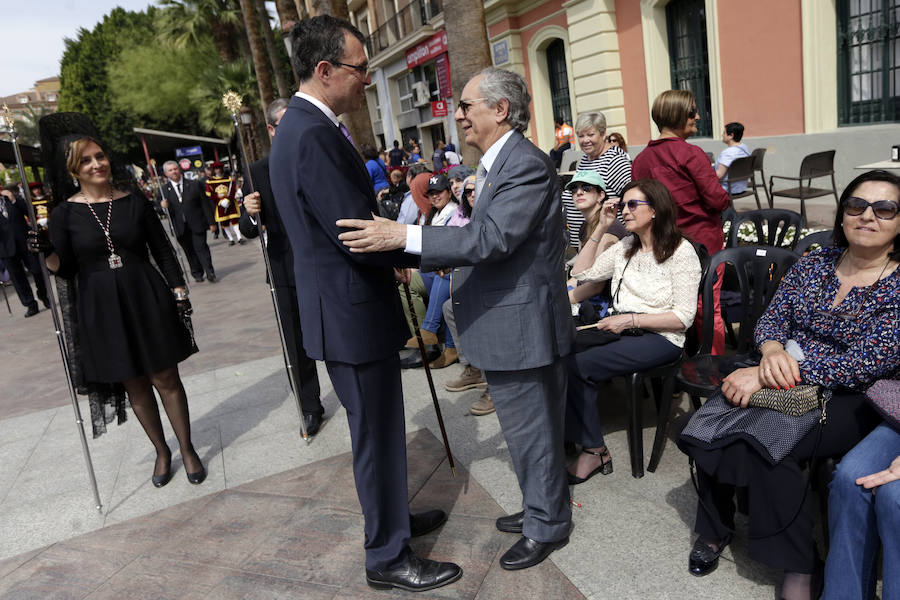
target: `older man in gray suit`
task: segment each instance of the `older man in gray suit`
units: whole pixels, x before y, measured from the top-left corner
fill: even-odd
[[[421,256],[422,271],[453,265],[453,306],[461,343],[473,364],[484,371],[523,496],[523,511],[497,520],[499,530],[523,535],[501,558],[501,567],[511,570],[534,566],[567,542],[572,522],[562,449],[566,387],[565,357],[570,351],[574,335],[564,277],[564,239],[559,183],[548,157],[521,135],[529,121],[529,95],[523,78],[511,72],[489,67],[470,80],[463,91],[454,117],[465,132],[466,142],[482,152],[476,183],[476,199],[470,224],[462,228],[409,226],[383,220],[339,220],[337,225],[354,229],[339,236],[355,253],[402,249]]]

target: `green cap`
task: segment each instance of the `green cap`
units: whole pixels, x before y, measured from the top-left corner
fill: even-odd
[[[578,183],[586,183],[596,186],[605,191],[605,183],[599,172],[592,170],[585,170],[581,171],[578,171],[566,186],[566,189],[571,191]]]

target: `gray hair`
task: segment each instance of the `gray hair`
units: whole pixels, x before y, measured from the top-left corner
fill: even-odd
[[[266,121],[268,125],[275,126],[279,119],[279,113],[288,107],[290,100],[286,98],[278,98],[269,104],[266,110]]]
[[[172,160],[169,160],[163,163],[163,169],[165,169],[170,165],[175,165],[175,166],[180,168],[180,167],[176,161]]]
[[[605,133],[607,128],[606,119],[602,112],[596,111],[598,112],[588,112],[578,115],[575,125],[574,130],[577,135],[589,128],[593,127],[601,136]]]
[[[525,80],[518,74],[511,71],[488,66],[479,73],[483,78],[479,85],[479,91],[489,106],[494,107],[503,99],[508,101],[509,107],[506,122],[516,131],[523,132],[527,129],[530,119],[529,106],[531,99]]]

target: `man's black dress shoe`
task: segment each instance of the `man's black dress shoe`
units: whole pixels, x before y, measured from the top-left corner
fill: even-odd
[[[214,274],[209,274],[207,278],[208,282],[211,283],[216,283],[218,280],[217,276]]]
[[[693,575],[699,577],[707,575],[716,569],[718,565],[720,555],[731,540],[730,534],[721,542],[717,551],[713,549],[698,538],[695,542],[689,556],[689,572]]]
[[[390,569],[382,571],[377,571],[366,569],[366,580],[369,586],[381,590],[396,588],[414,592],[430,590],[452,583],[459,579],[462,574],[462,569],[454,563],[440,562],[424,559],[410,553],[404,562]]]
[[[204,280],[204,276],[202,275],[198,276],[194,276],[195,281],[198,283],[203,282]]]
[[[561,540],[552,542],[539,542],[523,536],[500,558],[500,566],[506,570],[516,570],[528,568],[537,565],[550,555],[553,551],[566,545],[570,538],[567,536]]]
[[[410,529],[411,537],[418,537],[434,531],[446,522],[448,518],[447,514],[443,510],[437,509],[415,514],[410,513]]]
[[[524,511],[520,511],[520,512],[510,515],[498,518],[496,521],[496,526],[499,531],[510,533],[517,533],[521,534],[523,530]]]
[[[304,413],[304,424],[306,429],[307,435],[311,437],[315,435],[319,432],[323,419],[322,413]]]
[[[28,318],[38,314],[39,310],[37,303],[36,302],[31,305],[28,308],[24,316],[26,318]]]

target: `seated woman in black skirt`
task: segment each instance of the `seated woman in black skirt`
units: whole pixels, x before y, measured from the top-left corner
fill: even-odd
[[[696,462],[700,497],[694,530],[700,535],[689,556],[689,571],[698,577],[715,570],[722,550],[731,541],[734,525],[734,487],[747,487],[749,516],[749,557],[785,572],[781,596],[788,599],[818,598],[811,582],[817,563],[811,517],[804,503],[806,482],[802,467],[813,457],[839,457],[855,446],[878,423],[862,392],[875,380],[895,375],[900,367],[900,277],[897,267],[900,259],[900,220],[897,215],[900,198],[900,178],[883,171],[873,171],[856,177],[842,194],[834,225],[835,246],[823,248],[800,259],[787,274],[755,330],[755,339],[762,356],[759,366],[737,369],[725,378],[719,395],[712,397],[686,424],[678,445]],[[817,411],[813,411],[805,429],[800,427],[801,419],[763,408],[747,407],[750,395],[764,388],[787,389],[799,384],[815,384],[834,392],[826,406],[826,421],[819,432]],[[700,423],[717,411],[732,420],[747,417],[745,425],[723,429],[704,443]]]
[[[152,388],[156,387],[179,443],[187,478],[193,484],[202,483],[207,473],[192,444],[188,405],[177,364],[192,353],[192,340],[176,309],[176,301],[188,305],[183,276],[171,245],[150,202],[142,195],[113,188],[110,159],[97,141],[89,137],[66,138],[66,178],[74,178],[81,189],[55,208],[49,222],[50,243],[41,243],[48,268],[59,276],[77,279],[77,332],[81,347],[80,365],[86,382],[124,384],[131,406],[158,453],[151,481],[157,488],[167,484],[171,476],[171,451],[167,445]],[[149,262],[150,254],[166,278]],[[63,174],[57,173],[56,181],[62,181]]]
[[[581,484],[597,473],[612,473],[612,462],[604,442],[597,407],[597,384],[613,377],[671,362],[681,355],[686,330],[692,323],[696,312],[701,266],[694,248],[681,234],[675,223],[677,209],[667,188],[655,180],[643,179],[625,185],[620,205],[626,229],[632,234],[595,257],[594,247],[616,218],[616,203],[608,202],[603,206],[600,221],[576,259],[572,274],[580,281],[610,281],[614,314],[598,321],[597,329],[619,334],[640,328],[644,335],[623,335],[620,339],[572,354],[569,359],[566,423],[566,440],[581,445],[583,450],[569,468],[569,484]]]

